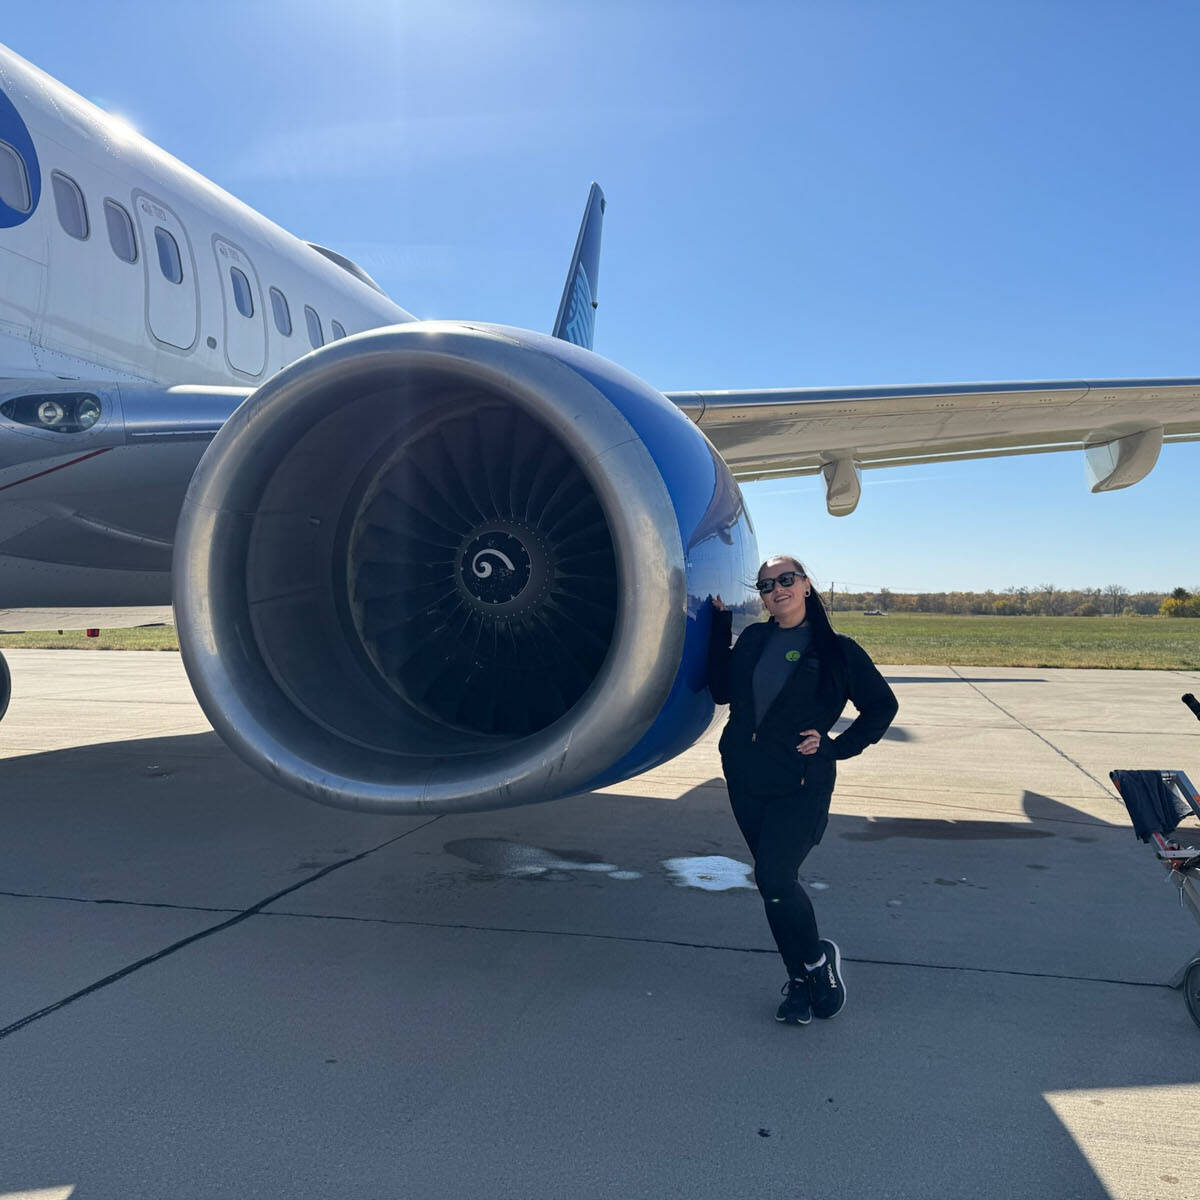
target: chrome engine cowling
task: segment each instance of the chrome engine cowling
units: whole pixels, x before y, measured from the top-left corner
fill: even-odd
[[[173,569],[176,615],[184,661],[198,698],[215,728],[239,755],[273,779],[320,802],[362,810],[408,812],[481,809],[552,799],[643,770],[689,744],[712,716],[698,662],[704,595],[740,596],[756,552],[737,486],[700,432],[660,394],[600,357],[542,335],[490,326],[416,322],[341,340],[291,365],[251,396],[220,431],[196,471],[179,520]]]

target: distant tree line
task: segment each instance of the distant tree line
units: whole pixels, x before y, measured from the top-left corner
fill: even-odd
[[[1033,587],[1018,586],[996,591],[975,592],[965,591],[907,593],[881,588],[877,591],[840,591],[834,586],[823,591],[822,596],[834,611],[908,612],[1005,616],[1135,616],[1200,617],[1200,587],[1191,592],[1181,586],[1168,594],[1157,592],[1132,592],[1118,584],[1082,589],[1061,589],[1049,583]]]
[[[1200,587],[1193,593],[1182,587],[1178,587],[1168,596],[1164,598],[1160,610],[1163,615],[1169,617],[1200,617]]]

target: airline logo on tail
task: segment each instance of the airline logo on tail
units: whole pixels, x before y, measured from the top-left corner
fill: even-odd
[[[593,345],[595,314],[591,287],[583,264],[579,262],[574,278],[565,328],[565,340],[579,346],[588,347]]]

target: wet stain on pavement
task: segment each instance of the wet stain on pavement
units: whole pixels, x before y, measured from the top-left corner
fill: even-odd
[[[444,844],[444,851],[503,876],[561,880],[570,879],[570,872],[590,872],[624,880],[640,878],[639,872],[621,870],[617,865],[601,861],[594,854],[584,851],[558,851],[503,839],[485,838],[456,839]]]
[[[663,862],[676,886],[696,888],[709,891],[728,890],[742,888],[755,888],[751,877],[753,866],[722,856],[700,856],[667,859]]]

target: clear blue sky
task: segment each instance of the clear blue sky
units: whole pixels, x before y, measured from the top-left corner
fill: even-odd
[[[298,235],[336,247],[362,262],[394,298],[419,316],[488,319],[545,330],[553,320],[587,185],[596,178],[609,195],[596,348],[663,389],[1200,375],[1200,70],[1200,6],[1193,3],[1018,2],[608,3],[339,0],[185,4],[49,2],[7,8],[0,38],[76,90],[127,117],[146,135]],[[746,487],[762,549],[799,553],[820,581],[900,590],[1121,583],[1132,590],[1200,585],[1200,444],[1165,448],[1154,474],[1128,491],[1091,497],[1078,453],[868,472],[858,512],[830,519],[815,478]]]

